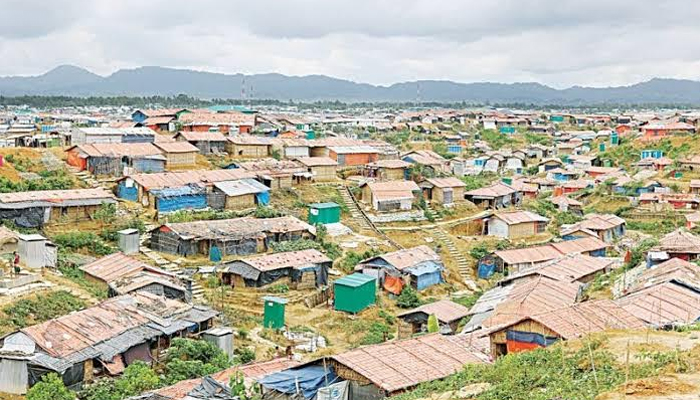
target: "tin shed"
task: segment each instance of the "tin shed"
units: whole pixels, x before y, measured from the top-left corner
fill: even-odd
[[[25,266],[32,269],[39,269],[47,266],[51,266],[55,265],[55,259],[56,255],[55,248],[46,238],[38,234],[30,234],[28,235],[20,235],[18,243],[18,253],[20,257],[20,263]]]
[[[309,205],[309,211],[308,222],[313,225],[320,224],[340,223],[340,207],[337,203],[330,202],[324,203],[315,203]]]
[[[201,335],[203,340],[212,344],[219,348],[231,358],[233,358],[234,354],[233,334],[233,330],[231,328],[221,327],[216,327],[203,332]]]
[[[279,297],[269,296],[265,296],[263,299],[265,303],[264,308],[264,317],[263,324],[265,328],[280,329],[284,327],[285,321],[285,305],[287,304],[288,300]]]
[[[140,240],[139,231],[136,229],[125,229],[117,232],[118,234],[118,241],[119,249],[125,254],[134,254],[139,252]]]
[[[356,313],[366,308],[375,303],[376,297],[376,279],[365,274],[355,273],[339,279],[334,282],[335,310],[344,311],[352,313]]]

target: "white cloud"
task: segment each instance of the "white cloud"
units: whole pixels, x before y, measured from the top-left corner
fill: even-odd
[[[120,68],[153,65],[188,68],[228,73],[259,73],[276,72],[293,75],[322,74],[380,85],[419,79],[445,79],[464,82],[481,81],[536,81],[559,87],[574,85],[613,85],[628,84],[658,76],[700,79],[700,42],[694,39],[700,36],[700,4],[677,0],[657,1],[641,0],[591,1],[551,0],[494,0],[490,1],[454,0],[260,0],[256,1],[226,0],[67,0],[58,2],[5,0],[0,36],[0,75],[38,74],[61,64],[76,64],[105,75]]]

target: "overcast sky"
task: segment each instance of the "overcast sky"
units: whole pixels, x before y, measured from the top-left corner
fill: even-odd
[[[67,0],[0,0],[2,15],[0,26],[0,75],[36,75],[62,64],[74,64],[104,75],[119,69],[148,65],[188,68],[227,73],[254,73],[277,72],[290,75],[322,74],[362,82],[384,84],[421,79],[446,79],[463,82],[486,81],[509,82],[535,81],[562,88],[573,85],[600,86],[629,84],[655,77],[700,78],[700,2],[689,0],[359,0]]]

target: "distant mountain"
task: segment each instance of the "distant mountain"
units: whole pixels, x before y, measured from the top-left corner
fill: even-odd
[[[412,102],[419,97],[421,101],[490,103],[522,103],[579,105],[608,103],[617,104],[661,103],[666,104],[700,104],[700,82],[687,80],[667,79],[656,79],[628,86],[604,88],[574,87],[560,90],[536,83],[459,83],[448,81],[426,80],[393,84],[389,86],[378,86],[318,75],[300,76],[287,76],[279,74],[234,75],[158,67],[144,67],[120,70],[106,77],[97,75],[80,67],[64,65],[38,76],[18,77],[0,77],[0,95],[8,96],[31,95],[102,96],[144,96],[157,95],[170,96],[182,94],[200,98],[240,98],[242,84],[245,79],[246,92],[250,94],[252,86],[254,99],[292,100],[299,101],[334,100],[353,102],[365,101]]]

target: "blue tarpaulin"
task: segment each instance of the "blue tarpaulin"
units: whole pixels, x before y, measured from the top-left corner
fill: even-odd
[[[305,398],[310,399],[314,398],[318,390],[326,385],[326,382],[333,383],[337,378],[331,366],[325,369],[323,366],[309,366],[295,369],[290,369],[267,375],[258,381],[264,388],[278,391],[285,394],[295,394],[297,391],[297,385]]]
[[[259,193],[256,194],[257,204],[264,205],[268,205],[270,201],[270,195],[268,190],[267,192],[263,192]]]
[[[188,209],[199,209],[206,208],[208,205],[205,192],[200,187],[186,186],[176,188],[169,188],[154,190],[150,191],[157,198],[157,208],[159,212],[167,212]]]
[[[222,257],[221,250],[216,246],[212,246],[210,249],[209,255],[210,261],[215,262],[217,262],[221,261]]]
[[[519,342],[526,343],[530,343],[537,344],[541,346],[546,347],[551,345],[558,341],[558,339],[553,337],[547,337],[538,333],[516,331],[508,330],[506,333],[506,340]]]
[[[432,262],[426,262],[419,265],[408,270],[410,274],[416,277],[417,286],[417,290],[421,290],[436,284],[444,283],[441,272],[443,268],[439,264]]]
[[[122,182],[118,187],[118,191],[117,196],[122,199],[132,201],[138,201],[138,189],[134,186],[128,187]]]

